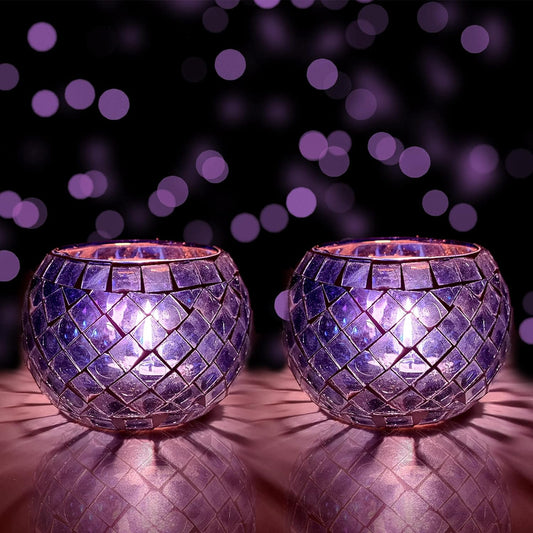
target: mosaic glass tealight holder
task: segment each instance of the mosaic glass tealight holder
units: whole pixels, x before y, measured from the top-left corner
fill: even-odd
[[[350,240],[318,246],[308,251],[296,269],[289,289],[289,320],[286,324],[286,339],[289,365],[300,385],[318,405],[330,415],[349,423],[369,427],[406,427],[435,423],[462,413],[483,396],[503,362],[510,342],[511,310],[508,289],[491,254],[479,245],[454,241],[417,238],[391,238],[376,240]]]
[[[78,245],[54,250],[47,255],[36,271],[25,296],[23,319],[23,344],[27,365],[40,388],[64,415],[87,426],[111,430],[132,430],[174,426],[202,416],[227,395],[228,389],[245,362],[249,344],[251,313],[247,290],[231,257],[219,248],[166,241],[131,241]]]

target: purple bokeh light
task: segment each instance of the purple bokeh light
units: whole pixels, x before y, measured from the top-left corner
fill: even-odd
[[[357,20],[360,29],[365,33],[373,36],[378,35],[384,32],[388,25],[389,21],[388,13],[382,5],[375,4],[363,6],[359,12]]]
[[[100,236],[106,239],[113,239],[119,236],[125,228],[124,220],[121,214],[114,210],[105,210],[97,216],[95,223],[96,230]]]
[[[11,219],[13,216],[13,211],[15,207],[21,200],[20,196],[16,192],[9,190],[4,191],[0,192],[0,217],[7,219]]]
[[[522,305],[525,312],[530,315],[533,315],[533,291],[529,291],[523,296],[522,301]]]
[[[286,198],[286,205],[290,214],[298,218],[305,218],[311,215],[315,211],[317,204],[317,199],[315,194],[307,187],[296,187],[289,192]]]
[[[310,7],[314,4],[315,0],[291,0],[291,3],[297,8],[302,9],[306,9]]]
[[[289,320],[289,290],[282,290],[276,297],[274,301],[274,309],[278,317],[285,321]]]
[[[68,186],[68,190],[71,196],[76,199],[85,199],[91,196],[93,192],[94,188],[93,180],[88,175],[79,173],[74,175],[69,179]]]
[[[19,81],[19,73],[17,68],[13,65],[9,63],[0,63],[0,91],[7,91],[11,90],[16,87]]]
[[[434,189],[429,191],[423,196],[422,203],[423,210],[430,216],[439,216],[443,214],[447,211],[449,204],[448,196],[442,191],[437,189]]]
[[[449,213],[449,221],[451,226],[456,230],[462,232],[467,232],[474,228],[478,219],[477,212],[473,206],[467,203],[459,203],[452,207]]]
[[[349,45],[354,48],[358,50],[363,50],[369,48],[373,43],[375,39],[375,35],[370,35],[366,33],[361,29],[357,20],[350,22],[345,31],[345,38]]]
[[[417,12],[417,20],[420,28],[429,33],[436,33],[442,31],[447,26],[449,17],[448,11],[444,5],[439,2],[431,1],[422,5]]]
[[[130,102],[126,93],[119,89],[112,88],[103,92],[98,101],[98,108],[102,116],[110,120],[120,120],[128,113],[130,106]]]
[[[340,10],[342,9],[348,4],[349,0],[321,0],[322,5],[328,9],[334,11]]]
[[[174,210],[173,204],[175,200],[173,194],[169,191],[165,189],[158,189],[150,194],[148,201],[148,207],[151,213],[156,216],[161,218],[169,216]]]
[[[24,228],[31,228],[35,226],[39,220],[40,214],[38,207],[32,202],[27,200],[23,200],[16,205],[13,210],[13,220],[19,227]]]
[[[236,80],[242,76],[246,69],[246,60],[242,53],[235,49],[225,49],[216,56],[215,63],[215,69],[217,73],[222,79],[230,81]]]
[[[89,81],[82,79],[76,79],[69,83],[65,89],[65,99],[68,105],[74,109],[79,110],[87,109],[95,101],[95,90],[93,86]]]
[[[330,177],[338,177],[344,174],[348,170],[350,163],[350,158],[343,148],[336,146],[330,146],[320,158],[319,163],[319,167],[324,174]]]
[[[165,191],[169,193],[170,197],[164,195],[159,197],[160,201],[169,207],[175,208],[183,204],[187,200],[189,193],[189,189],[187,184],[183,178],[176,176],[167,176],[160,181],[158,187],[158,191]]]
[[[319,90],[327,90],[334,86],[338,77],[338,70],[335,64],[330,59],[320,58],[311,62],[307,70],[307,79],[311,86]]]
[[[505,168],[510,175],[515,178],[525,178],[529,176],[533,173],[533,154],[530,150],[522,148],[518,148],[511,151],[507,156],[505,160]]]
[[[466,51],[473,54],[478,54],[486,50],[490,42],[490,38],[489,34],[485,28],[479,25],[471,25],[464,29],[461,35],[461,44]]]
[[[280,2],[280,0],[253,0],[255,4],[259,7],[263,9],[271,9],[277,6]]]
[[[340,148],[347,152],[351,149],[352,145],[352,140],[350,136],[346,131],[341,130],[337,130],[330,133],[327,138],[327,142],[329,147],[335,146]]]
[[[306,131],[300,138],[299,143],[299,148],[300,152],[304,158],[310,161],[317,161],[324,155],[328,148],[328,142],[325,136],[321,132],[314,130]]]
[[[520,323],[518,331],[520,339],[525,343],[529,345],[533,345],[533,317],[528,317]]]
[[[59,100],[57,96],[54,92],[44,89],[46,90],[41,90],[34,94],[31,104],[33,111],[39,116],[45,118],[53,116],[57,111],[59,107]]]
[[[468,160],[471,167],[474,171],[480,174],[489,174],[495,170],[499,162],[499,157],[497,152],[493,146],[486,144],[478,144],[469,152]]]
[[[215,3],[220,7],[227,10],[235,8],[239,3],[240,0],[215,0]]]
[[[404,175],[413,178],[418,178],[426,174],[430,168],[431,162],[429,154],[423,148],[416,146],[411,146],[403,151],[399,159],[399,163],[400,169]]]
[[[202,16],[202,21],[204,28],[208,31],[212,33],[219,33],[225,30],[229,22],[229,18],[226,12],[223,8],[216,6],[212,6],[205,11]]]
[[[273,233],[278,233],[282,231],[287,227],[289,220],[289,216],[286,209],[281,204],[268,204],[261,210],[260,219],[261,226],[267,231]]]
[[[47,208],[43,201],[37,198],[31,197],[25,199],[25,203],[26,202],[33,204],[38,211],[38,217],[36,221],[28,229],[35,229],[40,227],[46,222],[48,214]]]
[[[254,215],[245,212],[239,214],[232,219],[230,228],[232,236],[239,242],[246,243],[254,241],[258,236],[260,232],[260,224],[258,220]]]
[[[55,45],[57,41],[57,34],[55,28],[50,24],[46,22],[39,22],[32,25],[28,31],[27,38],[29,44],[35,51],[44,52],[51,50]]]
[[[209,223],[203,220],[193,220],[187,223],[183,231],[183,239],[187,242],[210,245],[213,240],[213,232],[212,228]]]
[[[0,250],[0,282],[8,282],[14,279],[18,274],[20,270],[20,262],[17,256],[12,251],[8,250]]]
[[[342,183],[334,183],[329,185],[324,194],[324,199],[327,206],[332,212],[342,214],[348,212],[353,207],[355,196],[353,190],[349,185]]]
[[[346,112],[353,118],[357,120],[366,120],[372,117],[375,113],[377,109],[377,99],[373,92],[364,88],[359,88],[350,92],[345,101]]]
[[[229,168],[225,160],[220,153],[214,150],[205,150],[199,154],[196,160],[196,168],[199,174],[205,179],[211,183],[219,183],[223,181],[227,178],[229,172]]]
[[[96,170],[90,170],[84,173],[86,175],[91,179],[93,185],[93,189],[90,195],[93,198],[97,198],[103,196],[107,190],[109,185],[108,180],[104,173],[100,171]]]

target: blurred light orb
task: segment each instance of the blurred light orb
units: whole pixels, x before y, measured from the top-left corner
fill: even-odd
[[[469,231],[475,227],[478,218],[477,213],[474,207],[467,203],[460,203],[452,207],[449,213],[449,221],[451,226],[456,230],[461,232],[465,232]]]
[[[529,149],[519,148],[511,151],[505,159],[505,168],[510,175],[515,178],[525,178],[533,173],[533,154]]]
[[[373,43],[375,39],[375,35],[370,35],[366,33],[360,28],[358,20],[354,20],[347,27],[345,31],[345,38],[349,45],[354,48],[359,50],[363,50],[369,48]]]
[[[497,152],[493,146],[486,144],[481,144],[474,147],[470,152],[468,158],[469,164],[474,171],[481,174],[489,174],[495,170],[499,162],[499,157]]]
[[[187,81],[191,83],[197,83],[201,81],[206,77],[207,71],[207,66],[205,62],[202,58],[193,56],[195,57],[189,57],[184,60],[181,66],[181,71],[183,78]]]
[[[524,296],[522,300],[522,304],[525,312],[530,315],[533,315],[533,291],[528,291]]]
[[[431,162],[429,154],[423,148],[416,146],[411,146],[403,151],[400,156],[399,161],[400,169],[404,175],[413,178],[418,178],[426,174],[430,168]]]
[[[215,69],[217,73],[222,79],[230,81],[236,80],[244,74],[246,67],[246,61],[242,53],[235,49],[225,49],[216,56],[215,61]]]
[[[223,181],[227,178],[229,171],[228,165],[220,153],[214,150],[205,150],[199,154],[196,160],[196,168],[200,176],[212,183],[219,183]]]
[[[13,216],[13,211],[16,205],[21,202],[21,198],[16,192],[9,190],[4,191],[0,192],[0,216],[5,219],[11,219]]]
[[[353,118],[357,120],[366,120],[372,117],[375,113],[377,109],[377,101],[375,96],[369,89],[359,88],[361,89],[356,89],[350,92],[345,101],[345,107],[348,114]]]
[[[347,152],[351,149],[352,145],[352,140],[350,136],[346,131],[341,130],[337,130],[330,133],[327,138],[327,142],[329,147],[334,147],[332,146],[338,147],[342,149]]]
[[[13,65],[9,63],[0,63],[0,91],[7,91],[11,90],[16,87],[19,81],[19,73],[17,68]]]
[[[259,7],[263,9],[271,9],[277,6],[280,2],[280,0],[254,0],[254,3]]]
[[[19,227],[24,228],[31,228],[38,222],[40,215],[38,207],[31,201],[23,200],[16,205],[13,210],[13,220]]]
[[[202,16],[202,21],[204,28],[208,31],[212,33],[219,33],[225,30],[229,22],[229,18],[226,12],[223,8],[216,6],[212,6],[205,11]]]
[[[84,173],[86,175],[91,179],[93,185],[93,189],[90,195],[91,198],[96,198],[100,197],[104,195],[108,188],[108,180],[104,173],[100,171],[96,170],[90,170]]]
[[[254,215],[244,212],[246,213],[241,213],[235,216],[231,222],[230,229],[232,235],[238,242],[247,243],[254,241],[258,236],[260,232],[260,224],[258,220]]]
[[[379,160],[377,152],[377,147],[380,142],[384,140],[393,139],[393,138],[390,134],[386,132],[381,131],[377,132],[370,137],[367,146],[369,154],[375,159]]]
[[[173,212],[174,208],[172,205],[175,202],[174,197],[170,191],[163,189],[158,189],[150,194],[148,201],[148,207],[151,213],[156,216],[161,218],[169,216]]]
[[[291,0],[291,2],[296,8],[301,9],[306,9],[312,6],[313,5],[315,0]]]
[[[289,290],[282,290],[276,297],[274,301],[274,309],[278,317],[285,321],[289,320]]]
[[[94,185],[91,177],[85,174],[78,173],[74,175],[69,179],[68,186],[68,190],[71,196],[76,199],[85,199],[91,196],[94,189]]]
[[[209,223],[203,220],[192,220],[186,224],[183,233],[183,237],[186,242],[208,245],[212,243],[213,239],[213,231]]]
[[[105,210],[97,216],[95,223],[96,229],[99,235],[106,239],[113,239],[119,236],[125,228],[124,220],[121,214],[114,210]]]
[[[320,132],[316,130],[311,130],[306,132],[300,137],[299,144],[299,149],[302,156],[309,161],[318,161],[328,148],[328,142],[325,136]]]
[[[35,229],[42,226],[46,221],[48,215],[48,211],[46,206],[43,201],[37,198],[30,197],[32,198],[26,198],[25,202],[31,203],[37,208],[38,212],[38,218],[36,222],[32,225],[31,225],[29,229]]]
[[[447,211],[449,204],[448,196],[442,191],[437,189],[434,189],[429,191],[423,196],[422,203],[423,210],[430,216],[439,216],[443,214]]]
[[[18,274],[20,270],[20,262],[18,258],[14,253],[9,250],[0,250],[0,282],[8,282],[14,279]]]
[[[345,173],[348,169],[350,164],[350,159],[345,150],[337,146],[330,146],[319,160],[319,166],[321,171],[326,175],[330,177],[339,177]]]
[[[328,9],[334,11],[339,10],[343,8],[348,4],[349,0],[321,0],[322,5]]]
[[[282,231],[287,227],[289,220],[289,216],[286,209],[282,205],[273,203],[265,206],[261,211],[259,219],[262,227],[267,231],[273,233],[278,233]]]
[[[490,41],[490,37],[489,34],[485,28],[479,25],[471,25],[464,29],[461,35],[461,44],[466,51],[473,54],[477,54],[482,52],[487,49]]]
[[[166,199],[169,202],[168,207],[175,208],[183,204],[187,200],[189,193],[189,189],[185,180],[177,176],[167,176],[160,181],[158,185],[158,191],[165,191],[170,193],[170,199]],[[164,198],[160,196],[161,203],[165,203]]]
[[[239,3],[240,0],[215,0],[215,3],[220,7],[224,9],[232,9],[236,7]]]
[[[349,185],[342,183],[333,183],[326,189],[324,197],[326,205],[332,212],[341,214],[349,211],[353,207],[355,198],[353,190]]]
[[[39,116],[45,118],[52,116],[56,113],[59,107],[59,100],[57,96],[54,92],[44,89],[46,90],[41,90],[34,94],[31,104],[33,111]]]
[[[296,187],[289,192],[286,198],[286,205],[289,213],[298,218],[305,218],[311,215],[315,211],[317,204],[317,199],[314,193],[308,187]]]
[[[388,25],[389,21],[388,13],[383,6],[375,4],[363,6],[359,12],[357,19],[358,24],[360,29],[365,33],[373,36],[378,35],[384,32]]]
[[[324,58],[320,58],[311,62],[307,69],[307,79],[311,86],[319,90],[326,90],[334,86],[338,78],[338,70],[335,64],[331,60]]]
[[[110,120],[120,120],[128,113],[130,106],[130,102],[126,93],[119,89],[112,88],[103,92],[98,101],[98,108],[102,116]]]
[[[393,157],[396,151],[397,145],[396,141],[393,136],[388,135],[383,137],[376,143],[375,150],[375,158],[380,161],[386,161]]]
[[[83,110],[91,106],[95,99],[95,90],[93,86],[89,81],[82,79],[77,79],[70,82],[65,89],[65,99],[68,105],[74,109],[79,110]]]
[[[448,12],[445,6],[439,2],[431,1],[422,5],[417,12],[417,20],[421,29],[429,33],[437,33],[443,30],[447,26],[449,17]]]
[[[525,343],[529,345],[533,345],[533,317],[530,317],[523,320],[520,324],[518,332],[521,340]]]
[[[35,50],[41,52],[45,52],[51,50],[55,45],[57,41],[57,33],[54,27],[50,24],[46,22],[39,22],[32,25],[29,29],[27,35],[28,44]]]

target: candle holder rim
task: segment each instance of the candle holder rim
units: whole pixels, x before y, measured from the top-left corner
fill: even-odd
[[[484,248],[476,243],[453,239],[441,238],[443,239],[415,236],[388,236],[386,237],[374,237],[358,239],[350,238],[327,242],[315,245],[311,249],[312,252],[328,257],[335,258],[372,263],[377,262],[388,263],[386,262],[396,263],[448,259],[462,257],[467,257],[478,254]],[[410,241],[414,244],[438,244],[462,246],[470,249],[463,253],[455,253],[448,255],[443,255],[403,256],[396,257],[390,256],[360,256],[344,254],[336,254],[326,250],[326,247],[340,246],[348,244],[381,243],[385,244],[392,241]]]
[[[101,263],[105,264],[136,265],[142,265],[172,263],[193,261],[217,258],[224,251],[217,246],[200,244],[192,242],[152,239],[118,239],[112,240],[70,244],[54,248],[48,254],[75,261]],[[176,247],[197,248],[211,252],[207,254],[194,257],[168,258],[163,259],[159,258],[140,258],[136,259],[130,258],[109,258],[83,257],[72,255],[66,251],[71,250],[93,247],[100,247],[108,245],[121,245],[125,246],[145,243],[147,247],[153,246]]]

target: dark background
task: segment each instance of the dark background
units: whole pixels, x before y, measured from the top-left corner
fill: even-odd
[[[291,271],[311,245],[347,237],[415,235],[466,240],[482,244],[493,253],[510,288],[517,327],[528,315],[522,301],[531,290],[531,175],[516,179],[506,169],[506,157],[517,148],[533,149],[531,121],[531,54],[533,42],[530,25],[532,2],[443,2],[449,13],[448,25],[439,33],[426,33],[416,21],[422,2],[377,2],[388,12],[388,26],[367,49],[356,49],[347,42],[346,29],[365,5],[357,1],[316,0],[309,9],[298,9],[288,0],[282,0],[274,9],[263,9],[250,0],[227,10],[228,26],[218,34],[206,30],[201,18],[215,0],[135,1],[96,0],[69,2],[3,1],[0,5],[0,63],[12,63],[21,77],[15,89],[0,92],[0,191],[14,190],[23,198],[39,198],[47,207],[46,223],[35,229],[22,229],[11,220],[0,218],[0,248],[14,252],[21,262],[19,275],[11,281],[0,283],[0,368],[18,366],[19,304],[29,276],[50,248],[103,238],[95,233],[95,219],[103,210],[116,210],[124,217],[125,227],[119,238],[156,238],[182,240],[184,227],[193,219],[205,220],[213,228],[213,242],[232,254],[249,289],[255,316],[256,338],[249,365],[279,368],[285,364],[279,340],[282,323],[274,311],[274,297],[287,286]],[[289,191],[298,185],[310,188],[319,200],[315,212],[307,218],[290,217],[287,228],[277,234],[262,230],[251,243],[239,243],[230,232],[231,220],[244,211],[258,217],[265,204],[284,204]],[[306,79],[307,66],[319,57],[329,58],[351,80],[352,90],[372,82],[381,87],[377,113],[368,120],[356,121],[347,114],[343,96],[313,88]],[[349,169],[341,177],[331,178],[299,153],[298,140],[308,130],[348,132],[352,140]],[[370,136],[383,130],[400,139],[405,146],[424,146],[431,158],[431,170],[418,180],[404,176],[397,165],[386,165],[370,156],[367,145]],[[451,206],[465,202],[475,207],[478,217],[476,227],[464,233],[452,228],[447,213],[431,217],[421,208],[423,195],[434,188],[446,192]],[[168,217],[154,217],[146,203],[162,178],[169,175],[181,176],[189,185],[189,198]],[[66,188],[72,175],[91,169],[102,170],[110,182],[107,192],[99,198],[74,199]],[[229,177],[220,184],[207,183],[196,171],[194,162],[202,149],[218,150],[229,164]],[[121,88],[131,100],[128,115],[111,122],[98,112],[97,98],[108,88]],[[215,56],[226,48],[237,48],[247,60],[246,72],[236,81],[221,80],[214,68]],[[495,170],[484,176],[473,176],[465,166],[466,153],[480,143],[494,147],[500,159]],[[66,85],[78,77],[92,82],[97,100],[86,110],[71,109],[63,98]],[[58,32],[57,44],[48,52],[35,52],[27,42],[27,30],[38,21],[50,22]],[[328,186],[339,182],[349,185],[356,196],[352,208],[343,214],[330,210],[324,196]],[[487,50],[471,55],[461,47],[461,31],[471,24],[484,25],[492,39]],[[42,88],[52,90],[60,97],[59,111],[47,119],[32,112],[31,97]],[[199,83],[184,80],[182,64],[189,57],[200,57],[206,64],[206,75]],[[532,346],[517,340],[516,362],[524,373],[533,373]]]

